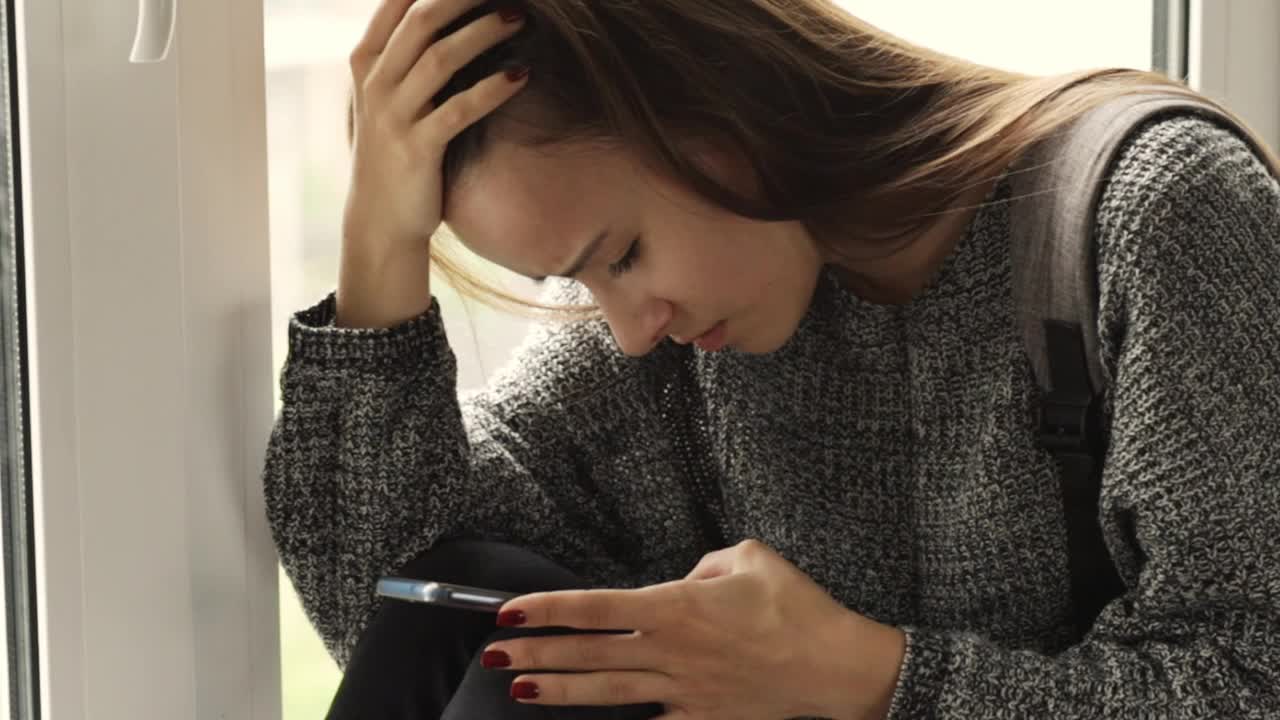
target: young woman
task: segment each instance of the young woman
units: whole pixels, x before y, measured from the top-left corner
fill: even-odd
[[[1280,187],[1261,155],[1233,130],[1187,114],[1156,118],[1128,136],[1098,200],[1095,231],[1107,441],[1098,514],[1108,553],[1124,585],[1084,634],[1073,624],[1064,513],[1055,460],[1036,440],[1036,388],[1013,314],[1009,218],[1015,162],[1051,133],[1107,100],[1152,86],[1193,94],[1148,72],[1113,70],[1040,78],[986,68],[904,43],[818,0],[529,0],[519,9],[465,0],[383,0],[353,55],[353,169],[337,292],[292,318],[283,397],[264,472],[270,520],[284,565],[345,678],[329,717],[748,719],[1278,717],[1280,709],[1280,255]],[[541,305],[581,317],[544,322],[486,391],[458,400],[454,360],[428,283],[428,269],[458,270],[430,239],[442,221],[479,256],[549,284]],[[377,599],[376,579],[393,573],[526,593],[494,615]]]

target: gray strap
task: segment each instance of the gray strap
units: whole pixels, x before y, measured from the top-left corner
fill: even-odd
[[[1100,401],[1106,381],[1100,357],[1097,321],[1098,288],[1094,231],[1096,208],[1118,149],[1139,125],[1163,113],[1192,113],[1240,130],[1233,120],[1206,102],[1153,87],[1154,91],[1123,96],[1094,109],[1036,146],[1012,169],[1011,248],[1014,299],[1026,351],[1041,391],[1039,441],[1059,462],[1074,617],[1077,633],[1083,638],[1105,606],[1125,591],[1104,541],[1099,522],[1100,473],[1107,443],[1100,424]],[[1260,156],[1267,157],[1248,131],[1240,133]]]
[[[1093,393],[1101,392],[1106,382],[1099,352],[1097,317],[1098,290],[1094,238],[1094,212],[1116,153],[1134,128],[1162,113],[1191,112],[1235,127],[1236,123],[1206,102],[1167,93],[1125,95],[1094,109],[1037,145],[1013,167],[1010,177],[1014,200],[1010,208],[1014,299],[1025,344],[1038,383],[1045,392],[1053,388],[1048,361],[1044,321],[1051,320],[1078,325],[1083,333],[1086,360]]]

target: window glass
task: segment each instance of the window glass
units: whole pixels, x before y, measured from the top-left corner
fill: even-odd
[[[837,4],[860,18],[909,41],[983,64],[1034,74],[1051,74],[1092,67],[1116,66],[1151,70],[1154,3],[1131,0],[1077,0],[1067,3],[1014,0],[892,0],[837,0]]]

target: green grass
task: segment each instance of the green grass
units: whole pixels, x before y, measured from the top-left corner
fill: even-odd
[[[318,720],[324,717],[341,678],[341,673],[326,651],[320,638],[307,619],[289,580],[281,568],[279,574],[280,620],[282,662],[283,720]]]

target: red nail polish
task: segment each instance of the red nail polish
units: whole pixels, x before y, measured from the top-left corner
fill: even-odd
[[[517,22],[521,20],[525,17],[525,12],[523,8],[514,3],[505,3],[496,10],[500,17],[504,22],[511,23]]]
[[[508,610],[498,614],[496,621],[496,625],[506,627],[522,625],[527,621],[525,614],[519,610]]]
[[[482,667],[486,669],[508,667],[511,663],[509,656],[504,652],[497,649],[492,651],[486,651],[482,654],[481,661]]]
[[[512,82],[517,82],[525,78],[529,72],[529,68],[526,66],[516,66],[507,68],[504,73],[508,80]]]
[[[536,699],[539,695],[538,687],[535,683],[526,681],[519,681],[512,684],[510,688],[510,694],[513,699]]]

